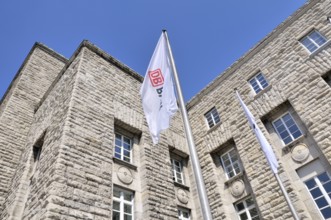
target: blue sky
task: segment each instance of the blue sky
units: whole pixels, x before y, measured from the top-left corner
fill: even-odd
[[[20,0],[5,0],[1,2],[0,11],[0,98],[2,97],[30,49],[36,41],[41,42],[68,58],[69,58],[82,40],[87,39],[114,57],[118,59],[142,75],[144,75],[162,29],[167,29],[184,95],[186,102],[190,99],[245,53],[306,2],[306,0],[277,0],[272,1],[262,0],[233,0],[229,1],[213,0],[204,1],[192,0],[170,0],[166,1],[148,0],[101,0],[93,1],[83,0],[57,1],[33,0],[28,1]]]

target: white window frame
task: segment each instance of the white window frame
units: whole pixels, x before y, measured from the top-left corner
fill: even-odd
[[[180,160],[178,160],[171,158],[172,170],[173,176],[173,180],[178,183],[184,185],[184,181],[183,168],[183,162]],[[174,163],[176,162],[180,164],[180,166],[178,166]],[[180,176],[181,182],[179,180],[178,175]],[[177,167],[178,169],[178,170],[176,169]]]
[[[255,93],[256,94],[260,93],[262,91],[269,86],[269,84],[267,80],[266,79],[266,78],[262,72],[258,72],[257,74],[248,81],[252,89]],[[263,79],[266,83],[266,85],[262,85],[261,82],[258,78],[259,75],[261,75]],[[255,90],[255,89],[251,81],[254,80],[255,80],[256,83],[258,87],[259,91]]]
[[[211,128],[215,126],[216,125],[221,122],[219,114],[216,108],[217,107],[214,107],[211,109],[204,115],[205,117],[206,122],[209,128]],[[210,121],[211,123],[211,124],[209,123]]]
[[[134,192],[126,190],[123,189],[115,186],[113,188],[113,199],[112,214],[112,216],[114,212],[116,212],[120,214],[120,220],[124,220],[124,214],[129,214],[124,212],[124,205],[128,205],[131,206],[131,212],[132,220],[134,219]],[[120,210],[115,210],[114,207],[114,202],[118,202],[120,205]],[[131,194],[131,201],[125,200],[124,196],[126,192],[126,194]],[[120,198],[118,198],[114,196],[114,191],[116,190],[120,192]]]
[[[178,219],[181,220],[189,220],[191,219],[190,210],[188,209],[180,208],[179,206],[178,211]],[[184,213],[187,213],[189,217],[188,218],[184,217]]]
[[[123,133],[115,133],[114,150],[114,157],[118,159],[122,160],[129,163],[132,163],[132,159],[133,155],[132,154],[133,138],[127,136],[122,134]],[[124,144],[124,140],[125,138],[129,140],[130,140],[130,150],[126,150],[123,144]],[[125,160],[125,158],[129,158],[123,154],[125,153],[123,152],[128,151],[130,154],[129,161]],[[120,136],[121,145],[117,145],[117,136]],[[116,152],[116,148],[119,148],[120,150],[120,152]],[[120,158],[115,155],[118,154],[120,155]]]
[[[320,173],[309,179],[305,181],[304,181],[306,189],[308,190],[310,196],[314,202],[314,203],[322,218],[324,219],[324,217],[320,209],[315,201],[317,199],[319,199],[323,197],[327,202],[328,204],[328,206],[324,206],[322,209],[327,207],[331,208],[331,200],[327,192],[323,186],[323,185],[321,182],[317,177],[325,173],[329,178],[330,179],[329,182],[331,182],[331,176],[327,173],[329,172],[324,171]],[[321,192],[322,194],[323,195],[316,198],[314,198],[311,192],[312,189],[316,189],[318,188]],[[308,181],[314,180],[317,185],[317,187],[311,189],[310,190],[306,184]]]
[[[319,48],[323,47],[327,42],[328,42],[326,37],[322,35],[319,31],[315,30],[310,31],[307,35],[306,35],[299,40],[300,42],[308,52],[312,54],[313,53],[314,53],[319,50]],[[313,33],[317,33],[319,36],[320,37],[324,40],[324,43],[320,44],[318,44],[315,40],[311,38],[311,36]],[[312,51],[310,50],[309,49],[307,45],[305,45],[303,41],[306,39],[308,39],[310,42],[311,43],[316,47],[316,49]]]
[[[248,197],[240,201],[235,203],[234,206],[239,220],[240,220],[240,214],[246,213],[246,214],[248,218],[248,220],[252,220],[252,216],[251,217],[250,210],[252,209],[256,209],[257,213],[257,216],[253,216],[254,217],[258,217],[260,220],[260,216],[259,216],[257,208],[255,202],[252,197]],[[244,207],[244,209],[239,211],[237,208],[237,206],[239,203],[243,203]],[[249,206],[248,206],[246,201],[249,199],[250,199],[254,202]]]
[[[287,112],[283,114],[279,117],[277,119],[273,120],[272,124],[278,135],[278,136],[282,142],[284,144],[282,145],[287,145],[293,142],[303,136],[303,133],[297,123],[294,118],[290,112]],[[283,119],[284,116],[286,115],[289,114],[294,123],[297,127],[301,134],[299,137],[295,138],[294,138],[292,133],[291,133],[289,129],[285,123]],[[285,143],[280,134],[275,125],[275,122],[279,120],[280,119],[282,123],[292,140],[289,143]]]
[[[220,156],[220,160],[224,169],[224,173],[225,173],[227,179],[228,179],[232,178],[236,176],[242,172],[242,169],[239,160],[239,156],[235,149],[236,148],[232,148],[227,151]],[[226,166],[224,161],[223,158],[225,155],[227,156],[230,163],[230,165]],[[236,162],[235,160],[234,162],[233,159],[230,154],[232,151],[234,152],[237,158]],[[236,164],[239,168],[239,172],[236,171],[235,166]],[[229,174],[232,171],[234,174],[234,176],[230,177]],[[228,168],[232,169],[228,171]]]

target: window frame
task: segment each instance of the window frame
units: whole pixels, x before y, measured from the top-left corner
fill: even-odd
[[[254,94],[259,94],[261,92],[269,86],[269,84],[264,74],[260,71],[259,72],[249,79],[248,81],[252,90],[256,93]],[[263,86],[261,81],[258,79],[259,74],[260,75],[261,75],[266,84],[267,85]],[[257,91],[253,85],[252,82],[253,79],[255,81],[257,85],[259,90]]]
[[[315,206],[319,213],[322,218],[325,219],[323,214],[321,211],[322,209],[327,207],[331,208],[331,199],[328,194],[328,193],[321,182],[318,177],[324,174],[326,174],[328,177],[329,178],[328,183],[331,183],[331,177],[328,172],[324,170],[324,171],[319,173],[308,179],[304,181],[303,180],[305,187],[306,188],[311,198],[315,205]],[[328,205],[329,206],[324,206],[324,207],[320,209],[317,204],[315,200],[322,198],[322,197],[327,201]],[[315,199],[311,192],[313,190],[317,189],[317,188],[321,191],[322,195],[323,196],[320,196]],[[306,183],[312,180],[314,180],[317,186],[318,187],[316,187],[309,189]],[[331,191],[330,192],[331,194]]]
[[[214,127],[221,122],[220,116],[216,108],[217,107],[214,107],[209,110],[209,111],[204,114],[205,118],[205,120],[209,129],[213,128]],[[208,123],[211,122],[212,122],[212,124]],[[208,119],[210,118],[211,120]],[[216,114],[213,114],[214,113]]]
[[[279,117],[272,121],[272,125],[277,134],[279,138],[283,144],[285,146],[290,144],[297,140],[301,137],[302,137],[304,133],[302,131],[298,125],[298,124],[295,119],[289,111],[287,111]],[[284,121],[283,118],[283,117],[288,114],[289,114],[294,123],[298,129],[298,131],[302,134],[296,138],[295,139]],[[281,120],[282,124],[285,128],[292,140],[290,142],[286,143],[284,141],[275,125],[275,122],[279,120]]]
[[[300,44],[311,54],[315,53],[316,52],[321,48],[328,43],[328,39],[318,31],[315,29],[313,29],[300,39],[299,40]],[[321,38],[325,41],[321,44],[318,44],[315,40],[311,38],[311,36],[313,33],[317,33],[319,35],[317,36]],[[308,39],[311,45],[312,44],[317,48],[311,51],[305,43],[304,45],[304,40],[307,39]]]
[[[239,156],[235,148],[233,147],[232,147],[224,153],[222,153],[219,157],[221,163],[226,177],[227,179],[228,180],[242,173],[242,169],[241,164],[239,158]],[[225,161],[223,160],[223,156],[224,156],[227,155],[228,157],[229,162],[230,160],[230,165],[228,166],[225,165]],[[233,150],[235,154],[237,158],[238,159],[234,162],[233,163],[233,159],[230,154]],[[239,169],[239,172],[237,172],[234,166],[236,164],[237,164]],[[232,171],[234,174],[234,176],[230,177],[229,173]],[[230,167],[231,167],[231,170],[228,172],[227,168]]]
[[[127,205],[131,206],[131,214],[132,220],[134,219],[134,192],[132,191],[126,190],[122,188],[115,186],[113,186],[112,209],[112,219],[114,216],[114,212],[116,212],[120,214],[120,219],[118,220],[124,220],[124,215],[126,214],[130,215],[130,213],[125,213],[125,211],[124,206]],[[125,193],[131,195],[131,201],[127,201],[124,197]],[[119,204],[119,206],[120,210],[115,210],[114,207],[114,202],[120,203]],[[120,198],[114,196],[115,189],[116,191],[117,189],[120,193]]]
[[[191,211],[189,209],[178,207],[178,219],[181,220],[190,220],[191,218]],[[183,212],[186,212],[188,214],[188,218],[187,218],[183,216]]]
[[[120,132],[115,132],[114,146],[114,152],[113,156],[118,159],[128,163],[132,163],[133,159],[133,154],[132,156],[133,148],[133,143],[134,139],[131,137]],[[130,140],[130,149],[129,151],[125,149],[124,144],[124,138]],[[119,147],[117,144],[117,135],[121,136],[121,144]],[[126,151],[128,151],[130,154],[129,161],[128,161],[123,158],[129,158],[123,153]],[[118,152],[116,152],[116,148],[118,148],[120,149],[120,153]],[[118,154],[120,155],[120,158],[115,155]]]
[[[180,184],[184,185],[185,183],[183,169],[183,162],[182,160],[178,160],[173,158],[170,158],[171,162],[173,178],[173,181]],[[180,174],[181,180],[183,182],[179,182],[178,179],[178,178],[176,174]],[[180,166],[176,166],[175,163],[176,162],[180,164]],[[176,167],[178,167],[180,171],[178,171],[177,172]]]
[[[260,216],[254,199],[250,196],[249,196],[233,204],[237,215],[239,220],[240,218],[241,220],[240,216],[241,214],[246,213],[248,220],[252,220],[252,218],[250,211],[250,210],[255,209],[257,214],[257,215],[252,217],[257,217],[260,219]],[[237,205],[241,203],[243,203],[244,207],[245,208],[239,211]],[[250,199],[252,200],[252,204],[248,206],[247,204],[247,200],[248,200]]]

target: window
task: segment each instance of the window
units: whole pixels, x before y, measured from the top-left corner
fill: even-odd
[[[205,118],[206,118],[209,128],[212,128],[213,127],[220,122],[220,118],[218,113],[215,107],[213,107],[210,111],[205,114]]]
[[[327,83],[330,87],[331,85],[331,71],[327,72],[323,77],[323,78]]]
[[[244,200],[239,202],[234,205],[240,220],[258,220],[260,219],[256,208],[253,199],[250,197]]]
[[[323,216],[325,220],[331,218],[331,180],[329,175],[325,172],[324,172],[320,174],[307,181],[305,181],[305,184],[316,205]]]
[[[310,53],[312,53],[314,52],[324,44],[326,43],[326,38],[319,33],[318,31],[314,30],[300,40],[303,46],[304,45],[306,49],[310,51]]]
[[[229,179],[239,174],[241,171],[237,154],[234,148],[232,148],[232,149],[225,153],[220,157],[224,170],[226,174],[226,177]]]
[[[261,72],[259,73],[251,79],[250,78],[249,82],[252,88],[255,92],[257,94],[269,85],[262,73]]]
[[[131,163],[132,159],[132,138],[130,138],[118,133],[116,133],[115,136],[115,150],[114,154],[115,158],[117,158],[127,162]]]
[[[299,137],[302,136],[302,133],[292,117],[290,113],[286,113],[278,119],[273,122],[273,125],[279,136],[282,140],[285,145],[286,145],[289,143],[290,143]]]
[[[190,220],[190,211],[188,209],[180,208],[178,210],[178,219],[181,220]]]
[[[173,159],[171,159],[172,168],[173,176],[173,180],[178,183],[183,184],[184,184],[183,173],[183,168],[182,161],[177,160]]]
[[[115,220],[132,220],[133,218],[133,201],[134,195],[133,197],[133,192],[128,191],[115,187],[114,186],[113,197],[113,215],[112,219]]]
[[[303,185],[302,193],[309,192],[309,195],[303,197],[306,198],[310,196],[311,200],[306,200],[305,203],[311,215],[312,219],[331,219],[331,198],[330,200],[331,192],[331,181],[329,173],[330,169],[330,165],[327,161],[322,158],[317,158],[319,159],[314,160],[303,166],[297,169],[297,173],[300,178],[304,184]]]
[[[45,134],[43,134],[43,135],[33,146],[33,150],[32,148],[33,154],[33,160],[31,172],[30,178],[31,180],[34,176],[38,176],[34,173],[36,173],[37,167],[39,163],[40,159],[40,157],[42,149],[44,142],[44,138]]]

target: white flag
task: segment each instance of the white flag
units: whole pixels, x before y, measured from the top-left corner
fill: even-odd
[[[270,145],[261,131],[257,125],[253,116],[245,104],[242,100],[237,90],[236,93],[242,107],[249,122],[250,126],[253,130],[260,144],[262,149],[266,156],[268,162],[273,172],[276,174],[278,169],[279,165],[277,161],[276,157]]]
[[[145,115],[149,128],[152,138],[154,144],[157,144],[159,140],[159,135],[161,131],[169,127],[169,123],[171,116],[175,113],[178,108],[171,75],[171,69],[170,62],[168,54],[167,45],[165,38],[162,33],[152,57],[147,70],[140,92],[142,99],[142,103]]]

